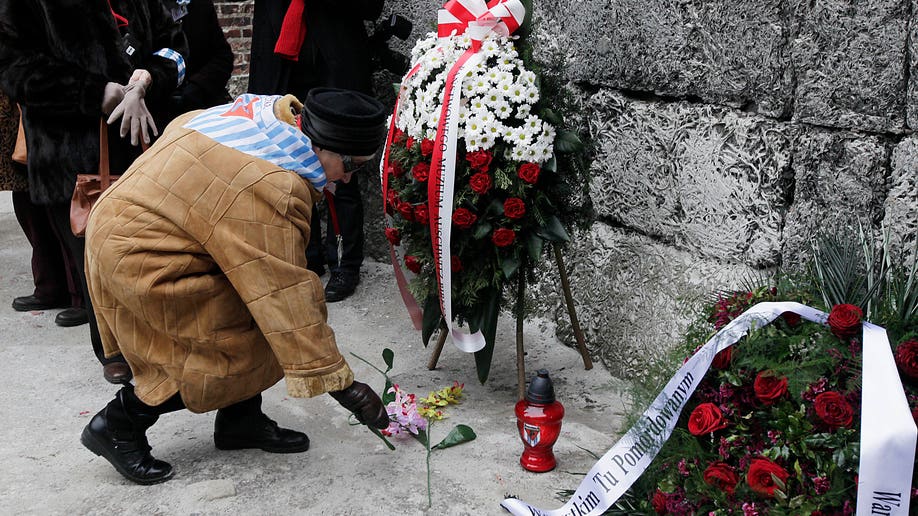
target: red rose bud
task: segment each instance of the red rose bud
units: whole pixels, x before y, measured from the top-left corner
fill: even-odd
[[[429,224],[429,213],[427,204],[420,204],[415,206],[414,207],[414,220],[419,223],[424,224]]]
[[[458,227],[462,229],[467,229],[473,225],[477,220],[477,216],[469,210],[465,208],[458,208],[453,212],[452,219],[453,223]]]
[[[405,142],[405,144],[406,148],[410,149],[414,146],[415,142],[414,138],[409,136]]]
[[[480,172],[471,176],[469,183],[473,192],[479,195],[483,195],[487,193],[492,186],[492,179],[490,175],[484,172]]]
[[[400,202],[396,208],[399,213],[405,220],[410,221],[414,221],[414,210],[413,206],[409,203],[405,202]]]
[[[420,273],[422,267],[420,262],[416,257],[411,255],[407,255],[404,260],[405,266],[412,272],[416,274]]]
[[[422,156],[429,156],[433,153],[434,147],[434,141],[426,138],[422,140],[420,147]]]
[[[791,327],[794,327],[800,324],[802,318],[799,314],[792,312],[784,312],[780,315],[786,323]]]
[[[422,182],[427,181],[429,174],[430,165],[424,162],[420,162],[413,167],[411,171],[412,175],[417,181]]]
[[[511,197],[504,202],[504,214],[510,219],[520,219],[525,215],[526,211],[525,203],[522,199]]]
[[[828,427],[835,428],[848,427],[852,424],[853,418],[853,409],[844,396],[837,392],[833,391],[827,391],[817,395],[814,401],[814,408],[817,415]]]
[[[733,347],[731,346],[717,353],[714,358],[712,362],[712,367],[720,370],[728,368],[731,364]]]
[[[758,373],[754,381],[753,387],[756,398],[766,406],[772,405],[778,400],[786,395],[788,382],[786,377],[778,377],[771,371],[763,371]]]
[[[900,370],[906,375],[912,378],[918,378],[918,340],[914,339],[910,339],[899,344],[896,350],[895,356],[895,360]]]
[[[859,335],[861,331],[861,322],[863,317],[863,313],[859,307],[849,304],[840,304],[834,306],[830,312],[828,319],[828,324],[832,333],[842,340]]]
[[[753,491],[768,497],[774,497],[774,491],[779,487],[775,484],[773,476],[777,478],[783,483],[790,477],[789,473],[777,464],[767,459],[761,458],[752,459],[746,478],[747,483]]]
[[[492,242],[498,247],[505,247],[509,246],[514,243],[515,237],[515,233],[513,230],[505,228],[498,228],[492,235]]]
[[[737,484],[739,480],[738,476],[733,468],[724,462],[716,461],[708,465],[703,474],[703,478],[706,483],[725,491],[728,495],[733,495]]]
[[[396,246],[400,245],[400,238],[401,240],[400,232],[395,228],[385,228],[385,234],[386,238],[392,245]]]
[[[538,180],[540,172],[540,167],[534,163],[523,163],[518,170],[518,177],[525,182],[529,184],[535,184]]]
[[[723,417],[721,410],[714,403],[702,403],[695,408],[690,415],[687,426],[691,434],[698,436],[703,435],[725,428],[727,424]]]
[[[458,272],[462,270],[462,264],[460,259],[456,256],[451,256],[451,271],[454,272]]]
[[[489,151],[485,150],[479,150],[466,153],[466,160],[469,162],[472,169],[481,172],[486,172],[489,168],[489,166],[493,158],[493,154]]]
[[[657,515],[665,515],[667,511],[667,495],[658,489],[654,493],[651,503],[654,510]]]

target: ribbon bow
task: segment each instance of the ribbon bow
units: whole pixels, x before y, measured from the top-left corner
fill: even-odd
[[[525,8],[519,0],[492,0],[487,3],[483,0],[449,0],[438,12],[438,37],[443,38],[468,32],[473,42],[473,49],[477,51],[486,35],[492,31],[501,36],[507,37],[519,28],[525,17]]]

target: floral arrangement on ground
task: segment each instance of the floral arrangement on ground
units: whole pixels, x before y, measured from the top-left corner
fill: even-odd
[[[498,311],[517,299],[518,292],[505,286],[529,276],[542,257],[546,243],[564,242],[579,212],[571,206],[571,190],[586,188],[584,146],[577,133],[567,128],[560,113],[564,111],[556,81],[542,79],[524,38],[489,35],[481,43],[482,62],[464,76],[458,121],[458,146],[455,171],[455,187],[451,234],[452,311],[456,322],[484,332],[488,347],[476,356],[481,381],[487,379]],[[430,226],[431,204],[438,201],[428,197],[428,185],[444,89],[450,67],[473,44],[467,33],[442,39],[432,32],[417,42],[412,52],[412,64],[419,68],[403,82],[394,136],[388,150],[386,211],[392,222],[386,230],[387,240],[399,249],[405,267],[414,274],[408,287],[424,310],[424,344],[441,323]]]
[[[704,307],[701,317],[691,326],[684,343],[676,351],[677,361],[686,359],[720,329],[754,304],[765,301],[797,301],[829,312],[828,327],[802,320],[797,314],[785,313],[770,325],[752,331],[733,346],[719,353],[687,405],[672,435],[642,477],[606,514],[709,515],[795,515],[826,516],[854,514],[856,506],[861,392],[861,322],[868,319],[886,328],[913,417],[918,421],[918,279],[915,267],[865,293],[870,282],[861,281],[852,289],[832,289],[823,264],[817,277],[781,279],[776,287],[754,287],[740,292],[722,293]],[[918,470],[912,476],[911,507],[918,505]],[[843,303],[842,296],[859,299],[857,304]]]

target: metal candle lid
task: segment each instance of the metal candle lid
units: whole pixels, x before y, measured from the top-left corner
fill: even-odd
[[[537,374],[530,382],[525,398],[529,403],[548,404],[555,402],[555,396],[552,382],[549,376],[548,370],[544,369],[540,369],[535,373]]]

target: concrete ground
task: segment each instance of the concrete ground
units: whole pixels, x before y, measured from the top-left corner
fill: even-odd
[[[329,305],[329,320],[358,379],[382,389],[383,377],[348,354],[353,352],[381,366],[380,352],[387,346],[395,351],[395,368],[391,374],[406,390],[422,395],[458,380],[465,383],[465,401],[448,409],[449,419],[432,427],[433,441],[437,442],[456,424],[468,424],[479,435],[476,441],[432,453],[433,505],[427,508],[424,448],[415,440],[397,441],[394,453],[363,427],[349,426],[347,412],[328,396],[306,399],[288,399],[282,382],[265,393],[264,411],[284,426],[308,432],[312,449],[302,454],[275,455],[257,451],[218,452],[212,444],[213,413],[197,415],[184,411],[166,415],[147,433],[156,457],[170,462],[176,470],[174,479],[156,486],[137,486],[123,479],[107,462],[84,449],[78,441],[81,430],[117,389],[104,381],[88,340],[88,327],[62,328],[52,323],[56,311],[18,313],[8,306],[14,296],[31,294],[30,249],[12,213],[8,191],[0,195],[0,402],[3,415],[0,439],[0,514],[321,514],[325,515],[412,514],[484,515],[505,513],[498,504],[511,493],[542,508],[560,507],[559,489],[575,489],[595,460],[585,449],[601,455],[615,442],[624,409],[623,386],[598,365],[585,372],[577,352],[559,343],[547,323],[536,321],[525,324],[528,373],[543,367],[552,371],[557,397],[567,408],[561,436],[554,449],[560,465],[553,472],[537,474],[524,471],[517,462],[523,447],[516,432],[513,409],[516,401],[514,320],[506,315],[501,318],[491,377],[485,386],[477,382],[473,358],[447,345],[436,371],[425,368],[431,350],[424,349],[400,301],[388,264],[366,263],[356,295],[342,302]]]

